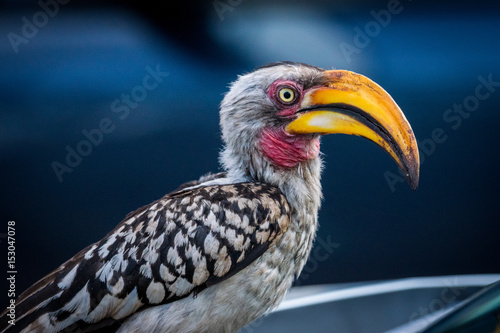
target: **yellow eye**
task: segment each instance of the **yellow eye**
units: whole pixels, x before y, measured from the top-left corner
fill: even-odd
[[[294,101],[295,97],[295,91],[289,88],[283,88],[279,90],[279,97],[283,103],[290,103]]]

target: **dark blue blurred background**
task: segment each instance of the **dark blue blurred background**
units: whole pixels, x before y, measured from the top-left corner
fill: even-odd
[[[306,2],[266,1],[264,5],[248,1],[187,2],[160,8],[154,2],[86,2],[73,0],[56,8],[54,2],[0,1],[0,133],[1,201],[0,226],[2,252],[6,250],[7,220],[16,221],[17,287],[20,292],[89,244],[100,239],[129,212],[160,197],[184,182],[218,170],[218,154],[221,148],[217,107],[228,84],[238,76],[268,62],[283,60],[301,61],[325,68],[349,69],[369,76],[389,92],[404,111],[420,143],[422,160],[420,188],[415,192],[402,182],[394,161],[376,145],[352,136],[323,137],[322,146],[326,168],[323,175],[324,201],[320,214],[320,227],[316,249],[298,284],[319,284],[435,275],[500,272],[499,245],[499,172],[500,70],[500,9],[493,2],[397,1],[310,1]],[[78,165],[58,177],[53,168],[55,162],[66,164],[67,148],[88,150]],[[98,128],[104,118],[109,127],[89,153],[83,132]],[[149,91],[142,88],[144,76],[156,68],[163,73],[158,86]],[[113,107],[114,101],[131,92],[137,98],[126,114]],[[465,103],[461,112],[452,111]],[[487,87],[481,82],[492,81]]]

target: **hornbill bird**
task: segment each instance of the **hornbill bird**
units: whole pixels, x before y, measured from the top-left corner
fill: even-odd
[[[379,145],[393,157],[413,189],[417,187],[419,175],[419,158],[416,139],[403,113],[388,93],[367,77],[346,70],[327,70],[301,63],[280,62],[263,66],[251,73],[240,76],[231,86],[220,105],[220,122],[224,147],[219,158],[224,172],[203,176],[197,181],[186,183],[162,198],[131,213],[101,240],[87,247],[24,292],[16,301],[15,325],[10,325],[7,311],[2,314],[0,332],[92,332],[234,332],[277,306],[300,273],[309,256],[318,224],[317,218],[322,196],[320,180],[322,165],[320,154],[320,136],[331,133],[343,133],[365,137]]]

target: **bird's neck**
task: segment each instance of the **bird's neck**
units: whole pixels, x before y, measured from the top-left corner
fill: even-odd
[[[276,166],[267,158],[257,151],[236,152],[227,147],[221,154],[221,160],[232,182],[256,181],[268,183],[279,187],[287,199],[292,209],[291,231],[294,233],[297,255],[295,256],[296,266],[295,276],[299,274],[307,260],[317,228],[317,217],[322,197],[322,193],[320,180],[321,176],[322,162],[320,156],[302,162],[293,167],[285,168]]]
[[[220,158],[222,164],[232,182],[239,182],[252,181],[265,182],[279,187],[294,208],[304,207],[310,212],[315,212],[319,209],[322,197],[321,183],[320,183],[322,164],[321,158],[317,156],[313,159],[307,159],[291,167],[283,167],[275,164],[269,158],[265,157],[257,147],[252,147],[245,151],[241,151],[239,147],[235,148],[226,147],[222,152]]]

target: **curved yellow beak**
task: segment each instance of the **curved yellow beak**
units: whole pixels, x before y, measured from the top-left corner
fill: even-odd
[[[373,141],[389,153],[399,166],[412,189],[417,189],[419,178],[419,154],[416,140],[410,125],[401,110],[388,93],[376,83],[364,76],[353,72],[342,70],[325,71],[327,83],[322,87],[309,90],[305,95],[295,119],[286,127],[286,131],[292,134],[305,134],[309,133],[330,134],[340,133],[361,136]]]

